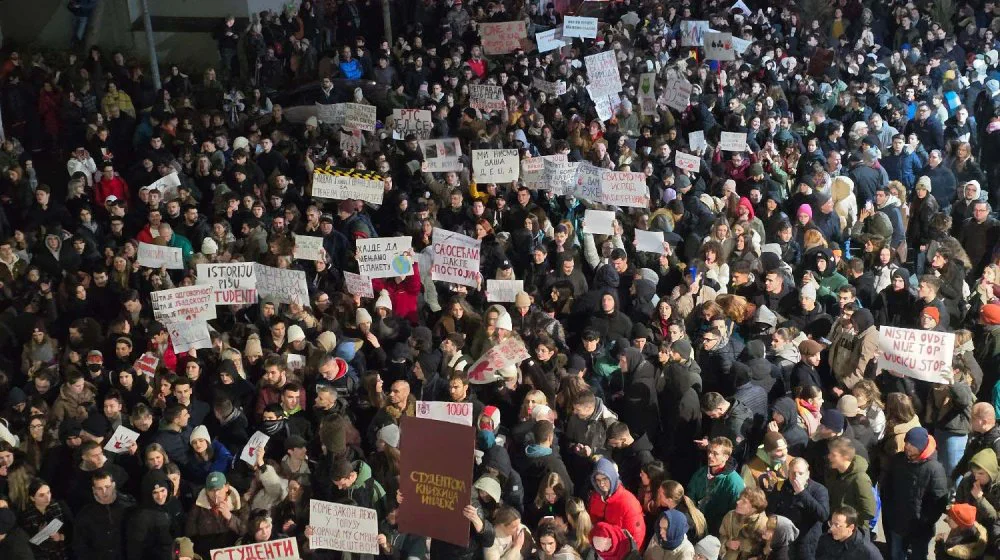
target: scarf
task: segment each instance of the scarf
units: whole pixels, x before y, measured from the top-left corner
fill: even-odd
[[[280,418],[277,420],[263,421],[261,425],[261,431],[269,436],[273,436],[283,430],[286,424],[287,420],[286,418]]]

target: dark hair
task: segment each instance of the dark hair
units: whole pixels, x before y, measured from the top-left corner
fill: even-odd
[[[858,513],[852,506],[844,505],[833,510],[831,516],[831,520],[833,515],[842,515],[845,519],[845,523],[849,526],[857,526],[858,520]]]

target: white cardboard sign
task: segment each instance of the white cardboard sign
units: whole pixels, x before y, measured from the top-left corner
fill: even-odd
[[[377,205],[382,204],[385,188],[383,180],[370,179],[359,177],[335,175],[327,173],[317,168],[313,174],[312,197],[327,198],[335,200],[361,200]]]
[[[388,278],[413,275],[413,267],[410,259],[405,253],[412,250],[412,236],[391,237],[362,239],[356,240],[356,259],[359,265],[359,275],[369,278]]]
[[[620,76],[615,50],[610,50],[588,56],[584,58],[589,88],[592,96],[607,96],[621,92],[623,88]]]
[[[700,168],[701,160],[698,156],[685,153],[680,151],[675,151],[675,165],[678,169],[682,169],[691,172],[698,172]]]
[[[538,52],[542,53],[561,48],[567,44],[561,38],[557,38],[557,34],[558,28],[536,33],[535,36]]]
[[[215,305],[250,305],[257,302],[256,278],[254,263],[243,262],[225,263],[197,264],[197,285],[212,285]]]
[[[378,521],[376,511],[372,509],[312,499],[310,499],[310,508],[309,525],[312,529],[312,534],[309,538],[309,549],[314,550],[325,549],[359,554],[378,555],[379,551],[377,542],[378,532]]]
[[[505,107],[505,102],[501,86],[497,86],[484,84],[470,84],[470,91],[469,106],[473,108],[485,111],[490,111],[497,110],[502,111]]]
[[[131,447],[139,438],[139,433],[132,430],[124,426],[118,426],[115,432],[108,440],[104,447],[106,451],[117,454],[127,453]]]
[[[724,131],[721,133],[720,144],[720,148],[725,151],[732,151],[741,152],[747,150],[747,145],[746,141],[747,135],[745,132],[732,132]]]
[[[293,254],[294,258],[304,260],[319,261],[323,261],[323,237],[318,236],[294,235],[294,247]]]
[[[345,283],[348,293],[361,297],[374,298],[374,294],[371,279],[367,277],[344,270]]]
[[[597,36],[599,23],[597,18],[591,17],[565,16],[563,24],[563,37],[573,37],[589,39],[595,39]]]
[[[188,351],[192,349],[206,349],[212,347],[211,335],[206,322],[191,322],[189,323],[175,323],[167,326],[170,337],[170,341],[175,353],[180,354]]]
[[[515,301],[515,297],[519,292],[524,291],[523,284],[523,280],[501,280],[487,279],[487,289],[486,293],[488,302],[495,302],[506,303]]]
[[[663,232],[659,231],[647,231],[636,229],[635,232],[636,250],[646,252],[660,254],[664,254],[663,240],[664,242]]]
[[[433,254],[432,275],[432,280],[448,282],[474,287],[478,286],[480,275],[480,257],[481,241],[458,233],[438,228],[434,228],[432,236],[433,241],[432,250]]]
[[[613,222],[615,218],[615,213],[611,211],[607,211],[587,209],[584,217],[583,232],[587,233],[612,235],[614,233],[613,226]]]
[[[151,292],[150,297],[154,318],[158,321],[165,324],[199,322],[203,322],[216,318],[215,304],[212,287],[204,285],[196,285]]]
[[[878,368],[916,379],[942,384],[949,384],[952,374],[952,364],[955,336],[954,332],[943,332],[901,328],[882,325],[879,332]]]
[[[156,245],[139,242],[137,257],[139,265],[151,268],[183,269],[182,249],[173,247]]]
[[[488,149],[484,150],[472,150],[473,174],[474,180],[478,183],[505,183],[515,181],[519,178],[519,157],[517,149]]]
[[[437,401],[417,401],[416,408],[416,417],[442,421],[461,425],[472,426],[473,418],[472,419],[473,407],[471,403],[463,402],[458,403]]]
[[[240,459],[244,461],[252,466],[256,465],[258,455],[265,452],[265,449],[270,437],[262,432],[256,431],[241,451]]]
[[[446,139],[427,140],[423,140],[418,143],[423,154],[427,172],[431,172],[462,171],[464,167],[461,161],[462,152],[460,143],[457,138],[444,138]]]
[[[732,39],[732,34],[728,33],[723,33],[709,32],[704,35],[704,41],[705,57],[707,60],[728,61],[735,60],[736,55]]]
[[[272,267],[255,263],[255,274],[257,278],[257,290],[260,298],[271,299],[281,303],[297,303],[305,306],[309,306],[309,298],[308,287],[304,271]]]

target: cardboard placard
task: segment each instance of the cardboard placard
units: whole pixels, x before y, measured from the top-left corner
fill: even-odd
[[[571,193],[575,187],[577,168],[581,164],[577,162],[569,162],[565,160],[551,160],[543,157],[544,161],[543,166],[544,176],[543,185],[538,188],[550,190],[556,194],[564,194],[568,189]]]
[[[392,114],[389,120],[392,124],[393,138],[399,140],[404,139],[406,135],[411,133],[415,134],[418,139],[425,139],[429,138],[433,125],[431,111],[422,109],[394,109]]]
[[[412,237],[408,236],[361,239],[356,240],[356,252],[355,256],[358,263],[360,275],[369,278],[388,278],[413,275],[413,268],[411,260],[405,253],[412,250]]]
[[[501,86],[497,86],[484,84],[469,84],[470,89],[469,106],[473,108],[485,111],[503,110],[506,106]]]
[[[526,187],[532,190],[548,190],[545,178],[545,161],[562,162],[566,162],[568,157],[564,154],[553,154],[555,155],[547,156],[526,158],[521,161],[521,170],[520,179]]]
[[[561,48],[567,44],[561,37],[561,29],[557,28],[541,32],[536,32],[535,36],[538,52],[542,53]],[[558,32],[559,37],[556,36]]]
[[[241,452],[240,459],[252,466],[256,465],[258,454],[264,453],[268,442],[269,442],[270,436],[260,431],[256,431],[244,446]]]
[[[138,247],[137,259],[140,265],[151,268],[159,268],[164,267],[168,269],[180,270],[184,268],[181,248],[149,244],[143,242],[139,242]]]
[[[563,23],[563,37],[574,37],[588,39],[594,39],[597,37],[599,22],[597,17],[590,17],[565,16]]]
[[[521,40],[527,37],[525,22],[521,20],[490,23],[479,23],[478,27],[484,54],[489,55],[507,54],[522,48]]]
[[[197,264],[197,285],[212,285],[215,305],[250,305],[257,302],[256,278],[254,263],[244,262],[226,263]]]
[[[316,103],[316,116],[319,121],[326,124],[335,125],[343,125],[346,117],[346,104],[342,103],[334,104],[320,104]]]
[[[615,206],[645,208],[649,207],[649,191],[644,173],[621,171],[604,170],[601,177],[601,196],[600,201],[604,204]]]
[[[361,152],[363,145],[363,137],[360,130],[354,129],[348,133],[342,132],[339,133],[339,145],[341,149],[349,152],[356,153]]]
[[[418,143],[423,154],[427,172],[435,173],[433,172],[462,171],[464,168],[461,159],[462,154],[460,142],[457,138],[444,138],[446,139],[423,140]]]
[[[361,554],[379,555],[377,539],[379,533],[377,515],[375,509],[365,508],[311,499],[310,508],[309,525],[312,529],[312,534],[309,538],[309,549],[314,550],[324,549]]]
[[[704,150],[707,148],[707,142],[703,130],[696,130],[688,133],[689,148],[693,151]]]
[[[377,205],[382,204],[385,191],[385,183],[381,180],[369,179],[361,177],[335,175],[316,169],[313,174],[312,197],[327,198],[335,200],[361,200]]]
[[[638,99],[640,110],[643,115],[654,115],[656,111],[655,80],[656,73],[644,73],[640,75],[638,91]]]
[[[293,254],[294,258],[303,260],[320,261],[324,260],[323,255],[323,237],[319,236],[294,235],[294,245]]]
[[[134,362],[133,366],[136,371],[144,374],[148,379],[154,377],[157,368],[159,364],[159,358],[151,353],[147,352],[143,354]]]
[[[434,228],[432,236],[433,243],[432,248],[433,260],[431,280],[449,282],[474,287],[478,285],[480,276],[481,241],[461,234],[438,228]]]
[[[669,80],[665,89],[659,100],[663,104],[679,112],[685,111],[690,104],[690,98],[693,91],[693,86],[687,81],[682,78]]]
[[[343,123],[345,128],[365,131],[374,132],[377,118],[376,113],[376,107],[373,105],[353,103],[345,103],[344,115],[344,119]]]
[[[587,73],[588,89],[592,96],[607,96],[621,92],[623,87],[621,82],[616,53],[613,49],[599,53],[584,58]]]
[[[217,318],[212,286],[195,285],[165,290],[150,292],[150,300],[154,318],[158,321],[165,324],[199,322],[203,322]]]
[[[532,88],[550,95],[558,96],[566,93],[567,89],[566,82],[562,80],[551,82],[535,78],[532,81]]]
[[[664,254],[664,250],[663,243],[664,239],[663,232],[659,231],[647,231],[636,229],[634,231],[637,251],[649,252],[659,254]]]
[[[675,154],[675,166],[679,169],[686,170],[690,172],[698,172],[701,164],[701,158],[697,156],[678,151]]]
[[[618,112],[622,104],[622,101],[619,93],[615,93],[607,95],[595,95],[588,85],[588,92],[591,98],[594,102],[599,119],[603,121],[607,121],[614,117]]]
[[[950,384],[952,376],[952,364],[955,341],[955,333],[901,328],[882,325],[879,330],[878,368],[916,379],[941,384]]]
[[[746,140],[747,136],[747,132],[734,132],[722,131],[720,139],[720,148],[725,151],[732,151],[741,152],[747,150],[747,145]]]
[[[524,291],[523,280],[503,280],[487,279],[487,289],[486,293],[488,302],[502,302],[500,303],[514,302],[517,293]]]
[[[487,149],[485,150],[472,150],[473,178],[478,183],[503,183],[515,181],[519,178],[519,155],[517,149]]]
[[[272,299],[277,302],[287,304],[294,303],[309,306],[309,295],[305,272],[300,270],[282,269],[255,263],[255,274],[257,278],[257,289],[260,299]]]
[[[709,22],[706,20],[684,20],[680,22],[681,46],[693,46],[698,47],[703,46],[704,34],[709,32]]]
[[[585,212],[583,228],[583,233],[602,234],[611,235],[614,233],[613,224],[615,217],[615,213],[611,211],[607,211],[588,209]]]
[[[157,189],[162,195],[162,200],[167,201],[176,198],[178,194],[178,188],[181,184],[178,174],[174,171],[166,175],[155,181],[146,187],[147,190]]]
[[[728,61],[735,60],[736,55],[732,40],[732,34],[726,33],[709,32],[704,35],[704,41],[705,57],[707,60]]]
[[[480,384],[494,382],[498,377],[495,372],[510,365],[518,365],[530,356],[523,342],[518,337],[509,337],[497,345],[492,347],[484,353],[482,357],[471,365],[468,370],[469,383]]]
[[[374,298],[374,296],[371,278],[357,274],[348,271],[344,271],[345,283],[348,293],[361,297]]]
[[[582,161],[576,168],[574,180],[572,184],[572,189],[567,188],[565,194],[590,202],[600,202],[602,198],[602,179],[605,171],[604,169]]]
[[[137,442],[140,434],[124,426],[120,425],[108,440],[103,449],[114,454],[127,453],[133,444]],[[94,434],[97,435],[104,435],[102,434]]]
[[[191,322],[189,323],[175,323],[167,326],[170,337],[171,344],[176,354],[187,352],[192,349],[206,349],[212,347],[211,335],[206,322]]]

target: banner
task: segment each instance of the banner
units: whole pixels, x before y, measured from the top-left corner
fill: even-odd
[[[360,274],[356,274],[348,271],[344,271],[345,283],[348,293],[361,297],[374,298],[374,294],[371,279]]]
[[[732,34],[726,33],[709,32],[704,35],[705,58],[708,60],[727,61],[735,60],[736,56],[735,50],[733,46]]]
[[[421,140],[419,144],[426,166],[425,171],[432,172],[462,171],[465,168],[460,159],[462,154],[460,143],[457,138],[444,138],[446,139],[426,140]]]
[[[502,280],[488,279],[486,293],[488,302],[499,302],[501,303],[514,302],[517,293],[524,291],[523,280]]]
[[[601,194],[600,201],[604,204],[622,207],[632,207],[645,208],[649,206],[649,192],[646,182],[646,177],[644,173],[633,172],[604,170],[601,179]]]
[[[638,92],[638,100],[641,113],[648,116],[656,114],[655,79],[656,73],[642,73],[640,77]]]
[[[115,454],[127,453],[133,444],[137,442],[140,434],[120,424],[113,434],[108,440],[103,449]],[[92,434],[102,436],[105,434]]]
[[[562,80],[551,82],[535,78],[532,81],[532,88],[550,95],[557,96],[565,94],[567,90],[566,82]]]
[[[588,88],[592,96],[607,96],[621,92],[623,88],[621,80],[615,50],[611,50],[584,57],[587,74]]]
[[[495,381],[498,377],[495,372],[510,365],[518,365],[530,356],[523,342],[518,337],[509,337],[502,342],[486,351],[483,356],[469,367],[468,372],[470,383],[477,384],[489,383]]]
[[[575,37],[589,39],[596,39],[598,31],[598,19],[595,17],[588,17],[566,16],[563,23],[563,37]]]
[[[472,403],[463,402],[420,401],[418,400],[416,404],[416,418],[424,418],[468,426],[472,426],[473,420],[472,416],[473,412],[473,408]]]
[[[699,47],[703,45],[704,34],[709,32],[709,22],[706,20],[684,20],[680,22],[681,46],[694,46]]]
[[[323,237],[319,236],[294,235],[294,245],[293,254],[294,258],[303,260],[320,261],[324,260],[323,255]]]
[[[878,368],[915,379],[942,384],[950,384],[952,376],[952,363],[955,341],[955,333],[901,328],[882,325],[879,330]]]
[[[341,174],[333,174],[337,172],[315,168],[313,176],[312,197],[327,198],[335,200],[360,200],[377,205],[382,205],[385,188],[384,181],[348,175],[346,171]]]
[[[519,155],[517,149],[488,149],[484,150],[472,150],[473,174],[473,180],[479,183],[503,183],[515,181],[519,178]]]
[[[153,268],[182,269],[184,268],[181,248],[149,244],[143,242],[139,242],[137,257],[138,263],[142,266]]]
[[[213,299],[211,286],[197,285],[151,292],[150,297],[154,318],[161,323],[168,324],[183,322],[203,322],[216,318],[215,303]]]
[[[216,305],[250,305],[257,302],[256,280],[254,263],[239,262],[233,263],[198,264],[196,268],[198,285],[212,285],[214,301]]]
[[[241,452],[240,459],[252,466],[256,465],[258,455],[264,452],[270,437],[262,432],[256,431],[244,446]]]
[[[376,107],[372,105],[353,103],[345,103],[344,118],[343,124],[345,128],[374,132],[376,124]]]
[[[741,133],[721,131],[720,148],[725,151],[732,151],[741,152],[747,149],[746,139],[748,135],[744,132],[739,132]]]
[[[538,52],[542,53],[561,48],[567,44],[561,37],[561,29],[557,28],[541,32],[536,32],[535,36]]]
[[[412,250],[412,237],[408,236],[361,239],[356,240],[356,259],[359,265],[359,275],[369,278],[389,278],[413,275],[413,268],[411,260],[405,253]]]
[[[209,558],[204,560],[300,560],[300,554],[295,536],[283,539],[239,545],[211,550]]]
[[[257,290],[260,298],[273,300],[280,303],[297,303],[309,307],[309,295],[305,272],[300,270],[282,269],[255,263],[255,274],[257,278]]]
[[[404,139],[406,135],[411,133],[415,134],[418,139],[425,139],[429,138],[433,126],[431,112],[430,110],[415,109],[394,109],[390,119],[394,139],[400,140]]]
[[[463,508],[471,503],[476,428],[423,418],[405,416],[401,417],[400,469],[399,484],[403,500],[397,512],[398,527],[401,532],[437,539],[462,547],[468,547],[471,523],[463,515]]]
[[[379,533],[376,510],[372,509],[311,499],[310,508],[309,525],[312,529],[312,534],[309,538],[309,549],[314,550],[324,549],[362,554],[379,555],[377,539]]]
[[[588,233],[612,235],[614,233],[613,226],[613,222],[615,218],[615,213],[611,211],[607,211],[587,209],[584,216],[584,221],[582,231]]]
[[[206,349],[212,347],[211,335],[207,323],[203,322],[193,322],[189,323],[175,323],[167,326],[171,344],[176,354],[187,352],[192,349]]]
[[[680,151],[675,151],[675,167],[679,169],[686,170],[690,172],[697,172],[700,170],[701,158],[697,156],[688,154]]]
[[[527,38],[526,28],[523,20],[505,22],[487,23],[479,23],[478,26],[483,50],[486,55],[492,55],[507,54],[523,48],[520,40]]]
[[[532,190],[550,190],[546,184],[545,173],[545,161],[562,162],[566,162],[568,157],[564,154],[554,154],[549,156],[536,157],[528,158],[521,160],[521,168],[520,179],[526,187]]]
[[[506,106],[501,86],[497,86],[481,84],[469,84],[470,94],[469,103],[470,107],[486,111],[491,111],[496,110],[500,111],[504,110]]]
[[[480,256],[481,241],[461,234],[438,228],[434,228],[432,236],[433,248],[432,280],[456,283],[472,287],[477,287],[480,276]]]

